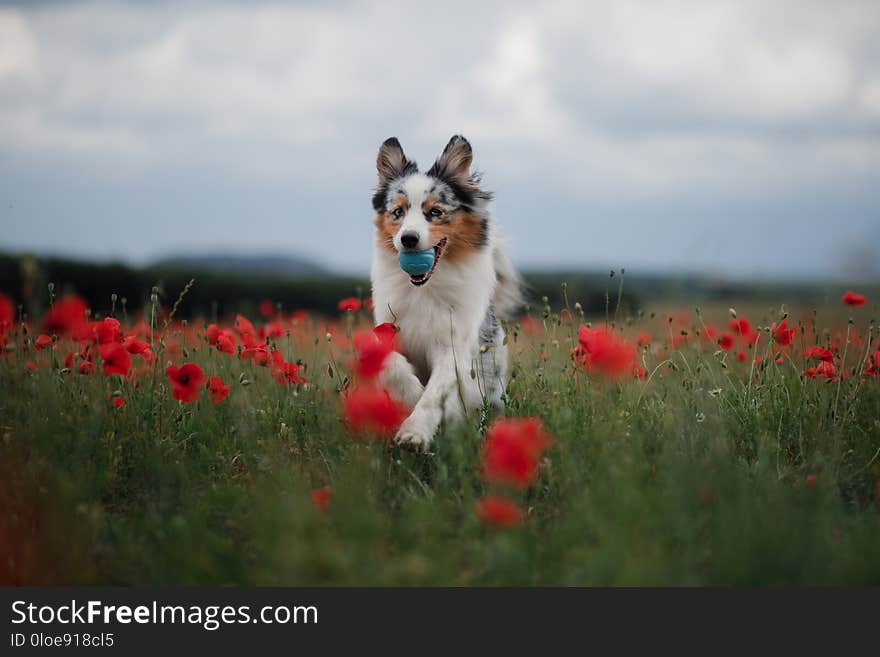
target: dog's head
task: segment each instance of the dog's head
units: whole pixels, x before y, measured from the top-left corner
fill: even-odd
[[[383,143],[377,157],[378,184],[373,199],[379,243],[396,253],[425,251],[433,247],[435,253],[432,268],[424,274],[410,276],[411,282],[416,286],[425,284],[433,274],[441,259],[452,261],[462,259],[487,245],[489,236],[489,218],[488,205],[492,194],[481,189],[479,174],[471,171],[472,151],[470,144],[463,136],[452,137],[440,156],[426,173],[419,173],[417,164],[407,158],[398,140],[392,137]]]

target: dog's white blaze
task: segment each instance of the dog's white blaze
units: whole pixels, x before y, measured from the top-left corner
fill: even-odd
[[[393,241],[395,248],[399,251],[404,250],[400,237],[405,233],[417,234],[420,240],[414,250],[422,251],[435,246],[430,241],[429,225],[423,213],[422,204],[427,198],[433,181],[423,174],[415,174],[408,177],[402,186],[409,202],[409,208],[407,214],[403,217]]]

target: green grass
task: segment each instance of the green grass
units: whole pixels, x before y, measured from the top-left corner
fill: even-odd
[[[185,357],[234,384],[228,401],[214,405],[206,395],[190,406],[173,401],[163,372],[167,354],[158,353],[159,375],[130,381],[64,372],[62,346],[33,374],[23,366],[31,347],[0,360],[0,529],[6,538],[0,546],[0,576],[7,583],[67,584],[388,585],[880,585],[878,486],[880,479],[880,380],[853,376],[839,383],[805,379],[799,353],[779,366],[770,358],[752,367],[710,347],[673,350],[660,339],[655,352],[646,356],[650,381],[606,382],[573,367],[568,355],[577,329],[550,312],[536,335],[510,335],[514,373],[505,415],[539,416],[554,439],[536,485],[514,498],[529,510],[524,527],[502,530],[483,526],[473,512],[474,501],[488,489],[480,477],[480,432],[477,423],[442,430],[431,454],[414,454],[378,441],[352,438],[339,416],[339,394],[349,357],[315,327],[287,352],[308,364],[309,388],[297,392],[272,381],[267,370],[200,346],[185,347]],[[334,495],[326,515],[313,508],[309,490],[330,484]],[[851,348],[844,367],[859,369],[861,353]],[[109,401],[119,391],[128,403],[118,410]],[[627,330],[658,325],[643,317]],[[752,316],[759,327],[779,318]]]

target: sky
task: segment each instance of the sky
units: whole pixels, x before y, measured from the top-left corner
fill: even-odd
[[[626,267],[628,272],[697,272],[726,277],[880,279],[880,13],[880,2],[472,2],[0,2],[0,249],[142,264],[167,255],[218,252],[303,255],[334,271],[366,274],[373,253],[372,198],[377,148],[386,137],[398,136],[408,155],[427,169],[453,133],[467,136],[486,186],[496,193],[496,216],[515,263],[524,269]]]

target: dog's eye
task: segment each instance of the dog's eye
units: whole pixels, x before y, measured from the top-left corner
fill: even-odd
[[[398,207],[392,211],[392,213],[393,217],[397,219],[401,218],[403,216],[404,212],[402,208]]]
[[[442,211],[438,208],[434,207],[429,211],[428,216],[430,218],[436,218],[441,216],[442,215]]]

